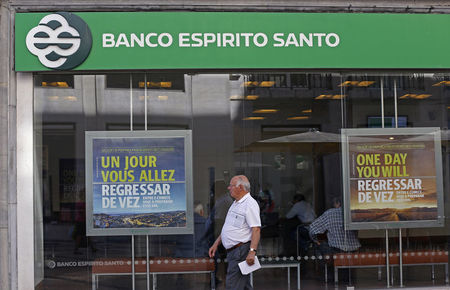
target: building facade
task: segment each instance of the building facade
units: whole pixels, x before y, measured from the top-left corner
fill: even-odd
[[[302,287],[325,287],[324,270],[333,257],[323,253],[306,238],[305,249],[297,223],[292,227],[285,219],[295,195],[302,194],[318,216],[330,208],[333,197],[342,197],[346,227],[357,229],[362,248],[340,266],[355,266],[356,270],[339,274],[339,279],[346,278],[357,287],[448,285],[448,223],[449,163],[448,148],[450,64],[446,59],[447,41],[444,34],[450,17],[448,1],[358,1],[301,1],[170,1],[164,4],[153,1],[12,1],[1,1],[0,26],[0,179],[0,289],[71,289],[79,288],[126,289],[147,287],[147,279],[141,267],[136,278],[113,275],[123,270],[133,256],[142,264],[148,254],[153,265],[188,263],[210,264],[205,252],[220,231],[230,201],[226,189],[232,175],[245,174],[250,178],[253,196],[259,201],[263,226],[259,255],[267,265],[280,264],[294,268],[309,274],[300,280]],[[89,236],[89,219],[95,212],[94,192],[88,189],[86,131],[187,132],[192,135],[191,193],[185,207],[191,223],[190,234],[111,235]],[[417,169],[416,183],[403,188],[402,198],[417,203],[408,214],[403,205],[377,219],[381,224],[357,225],[364,222],[364,210],[381,210],[367,205],[370,199],[390,201],[388,185],[381,189],[365,183],[364,195],[352,194],[352,171],[342,156],[375,154],[365,129],[379,129],[377,135],[412,142],[408,150],[432,148],[425,152],[407,151],[411,159],[394,148],[376,150],[399,158],[393,177],[411,181]],[[80,64],[66,67],[53,63],[61,58],[45,55],[45,62],[29,46],[47,49],[37,40],[27,40],[29,31],[54,12],[73,13],[88,23],[92,34],[92,47]],[[209,287],[211,277],[224,282],[225,256],[222,251],[215,261],[213,276],[205,274],[212,268],[197,269],[198,275],[183,275],[185,268],[149,278],[159,288],[181,287],[190,288]],[[255,288],[267,289],[287,287],[286,268],[261,269],[254,277]],[[359,178],[369,181],[375,173],[376,161],[368,160]],[[395,267],[386,267],[386,253],[392,257],[406,254],[401,273],[396,259],[389,260]],[[345,129],[359,129],[363,140],[349,141],[352,137]],[[363,142],[367,152],[343,146]],[[407,260],[412,256],[434,257],[426,260]],[[406,128],[398,135],[392,128]],[[399,227],[404,238],[399,240]]]

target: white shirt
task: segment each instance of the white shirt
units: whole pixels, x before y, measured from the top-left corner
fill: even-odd
[[[221,234],[221,240],[224,247],[228,249],[241,242],[245,243],[251,240],[252,231],[251,227],[261,227],[260,212],[259,206],[255,199],[248,193],[238,201],[233,202],[228,211]]]
[[[312,207],[308,202],[304,201],[300,201],[300,202],[295,203],[288,213],[286,214],[286,218],[290,219],[296,216],[303,223],[310,223],[314,220],[316,216],[314,211]]]

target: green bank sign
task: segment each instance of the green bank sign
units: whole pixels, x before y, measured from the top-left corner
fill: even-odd
[[[450,38],[447,31],[450,26],[450,15],[388,14],[328,14],[282,13],[174,12],[91,12],[76,13],[59,12],[55,13],[17,13],[15,27],[15,71],[81,70],[170,69],[309,69],[313,68],[346,69],[450,69],[450,60],[446,56],[450,49]]]

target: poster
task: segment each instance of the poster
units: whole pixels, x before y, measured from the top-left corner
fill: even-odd
[[[404,128],[400,129],[342,129],[344,186],[344,199],[346,226],[350,229],[397,228],[443,226],[443,197],[440,134],[439,128]]]
[[[84,160],[80,159],[59,159],[59,181],[60,203],[66,203],[73,204],[85,198],[84,194],[85,190],[85,165]]]
[[[86,155],[87,181],[86,186],[88,194],[87,201],[87,223],[88,235],[176,234],[192,232],[192,204],[191,151],[190,131],[152,131],[118,132],[107,131],[105,132],[86,132]]]

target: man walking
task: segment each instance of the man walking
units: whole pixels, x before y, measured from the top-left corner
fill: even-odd
[[[239,175],[232,178],[228,187],[231,196],[234,200],[228,211],[221,233],[209,250],[209,256],[213,258],[221,242],[227,251],[228,264],[226,282],[226,289],[233,290],[248,289],[252,289],[249,275],[242,275],[239,268],[238,263],[245,260],[248,265],[253,265],[255,259],[257,248],[260,238],[260,229],[261,225],[260,216],[260,210],[257,202],[250,194],[250,184],[246,176]]]

